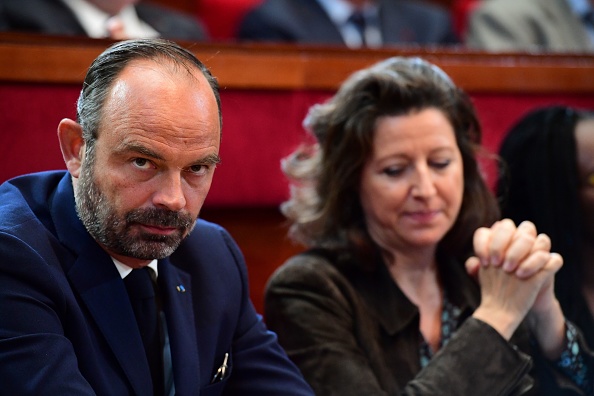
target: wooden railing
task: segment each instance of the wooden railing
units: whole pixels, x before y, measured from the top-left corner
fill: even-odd
[[[466,50],[457,47],[413,48],[396,47],[372,50],[350,50],[341,48],[269,44],[181,43],[193,51],[215,74],[223,87],[231,89],[316,90],[335,90],[345,78],[354,71],[391,56],[420,56],[442,67],[458,85],[470,92],[521,93],[594,93],[594,55],[585,54],[493,53]],[[80,83],[91,61],[112,42],[108,40],[77,38],[62,38],[4,33],[0,35],[0,80],[18,82],[63,83]]]

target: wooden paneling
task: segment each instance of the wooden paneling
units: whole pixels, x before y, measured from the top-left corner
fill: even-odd
[[[261,44],[194,44],[189,47],[216,75],[222,87],[230,89],[309,90],[335,90],[344,79],[354,71],[391,56],[420,56],[440,66],[463,88],[471,92],[528,93],[594,93],[594,56],[583,54],[516,54],[512,53],[496,54],[450,48],[423,49],[419,48],[396,48],[376,50],[354,50],[332,48]],[[91,61],[112,42],[107,40],[80,39],[68,40],[42,39],[36,36],[5,34],[0,36],[0,81],[71,83],[80,83]]]

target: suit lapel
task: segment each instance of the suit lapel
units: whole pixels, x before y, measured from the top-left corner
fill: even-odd
[[[170,343],[175,387],[178,394],[196,394],[196,389],[200,389],[200,366],[196,327],[193,305],[193,298],[190,275],[172,264],[168,258],[159,261],[159,285],[164,306]]]
[[[80,297],[121,366],[137,395],[146,395],[152,393],[149,369],[135,317],[123,282],[109,255],[100,247],[88,233],[76,215],[73,192],[69,174],[65,175],[59,185],[52,203],[52,214],[59,240],[74,253],[74,259],[64,261],[64,270],[74,290]]]

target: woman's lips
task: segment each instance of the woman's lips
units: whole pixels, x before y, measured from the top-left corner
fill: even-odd
[[[439,215],[440,211],[438,210],[425,210],[421,211],[412,211],[406,212],[406,216],[408,217],[412,220],[418,223],[429,223],[431,222]]]

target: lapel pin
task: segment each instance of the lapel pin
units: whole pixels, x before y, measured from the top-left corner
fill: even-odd
[[[181,293],[185,293],[186,291],[185,287],[181,284],[176,286],[177,291]]]

